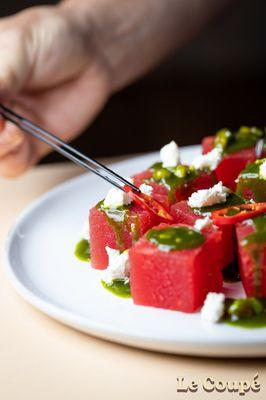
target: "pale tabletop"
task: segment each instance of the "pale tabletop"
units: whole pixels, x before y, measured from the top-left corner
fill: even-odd
[[[217,380],[253,380],[254,374],[259,373],[259,380],[262,386],[259,393],[248,392],[244,398],[266,399],[266,366],[265,359],[257,360],[232,360],[210,359],[159,354],[118,345],[80,333],[49,318],[33,308],[18,296],[8,282],[1,264],[0,273],[0,400],[73,400],[106,399],[111,400],[150,399],[157,400],[182,398],[217,399],[226,399],[239,398],[239,393],[205,393],[201,386],[205,378],[212,377]],[[79,169],[69,164],[57,164],[59,165],[37,167],[21,178],[10,181],[0,180],[0,234],[1,252],[6,234],[17,215],[33,200],[53,186],[80,173]],[[176,378],[184,375],[186,380],[194,380],[200,384],[197,393],[177,393]]]

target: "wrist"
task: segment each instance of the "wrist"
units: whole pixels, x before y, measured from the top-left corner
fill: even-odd
[[[99,29],[96,22],[97,18],[95,14],[95,9],[97,9],[97,0],[65,0],[58,4],[58,10],[61,14],[68,22],[71,27],[71,30],[78,36],[84,50],[84,55],[87,60],[88,68],[91,64],[98,65],[108,88],[108,95],[110,95],[112,91],[112,87],[111,83],[113,79],[112,72],[108,63],[102,51],[102,47],[100,44],[100,40],[101,34],[99,34]]]
[[[125,86],[154,67],[168,54],[175,48],[178,28],[176,21],[179,10],[179,1],[167,0],[135,0],[133,3],[132,0],[65,0],[60,3],[60,8],[78,23],[88,41],[91,41],[99,56],[103,61],[108,69],[112,85],[110,90],[114,92]],[[162,21],[167,22],[162,30]],[[193,2],[198,1],[202,0],[193,0]]]
[[[75,19],[86,37],[93,44],[99,57],[105,65],[109,72],[112,92],[116,91],[133,81],[153,68],[175,49],[181,47],[197,33],[229,0],[189,0],[109,0],[65,0],[60,3],[61,8]]]

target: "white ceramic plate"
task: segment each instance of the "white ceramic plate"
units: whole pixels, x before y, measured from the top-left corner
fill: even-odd
[[[86,263],[79,262],[73,255],[73,249],[79,237],[82,226],[87,217],[89,208],[103,198],[109,186],[99,178],[90,174],[86,174],[60,185],[46,194],[26,209],[18,219],[10,232],[6,242],[4,258],[9,279],[16,290],[24,299],[46,314],[66,324],[84,332],[109,340],[141,348],[165,352],[207,356],[253,357],[266,356],[266,329],[247,329],[231,327],[223,324],[213,325],[202,321],[199,314],[189,314],[147,307],[135,306],[131,299],[118,298],[107,291],[100,284],[99,272],[91,269]],[[112,165],[113,169],[126,177],[144,169],[157,159],[157,154],[150,154]],[[182,160],[189,162],[199,151],[199,146],[182,148]],[[232,296],[242,292],[241,285],[229,285],[227,289]]]

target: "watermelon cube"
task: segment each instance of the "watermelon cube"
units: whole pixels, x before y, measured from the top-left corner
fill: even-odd
[[[135,185],[139,187],[141,184],[145,183],[153,187],[153,191],[152,196],[158,201],[169,211],[172,204],[176,203],[178,201],[185,200],[195,191],[202,189],[207,189],[214,185],[216,181],[215,175],[211,172],[202,171],[194,174],[196,175],[191,179],[177,179],[174,174],[168,171],[169,175],[168,177],[160,179],[156,181],[153,178],[153,172],[152,168],[140,173],[133,176],[133,181]],[[186,165],[182,167],[187,168]]]
[[[181,223],[193,226],[198,218],[199,219],[205,218],[202,215],[195,213],[193,209],[189,206],[187,201],[184,200],[177,203],[172,206],[170,212],[173,217],[175,222],[177,223]]]
[[[217,180],[222,181],[224,185],[228,187],[235,192],[236,188],[236,183],[235,181],[240,173],[246,166],[247,164],[256,160],[255,147],[241,149],[240,150],[229,154],[225,154],[217,167],[214,172]],[[208,136],[203,139],[202,144],[202,151],[204,155],[214,148],[214,144],[215,136]]]
[[[175,310],[186,312],[193,312],[201,307],[208,292],[221,291],[222,285],[221,262],[221,232],[211,228],[202,233],[196,231],[186,224],[177,224],[171,225],[161,224],[146,233],[129,251],[131,293],[135,304]],[[155,241],[159,238],[166,243],[171,238],[173,246],[160,245]],[[181,248],[184,243],[186,248]]]
[[[197,173],[199,174],[192,181],[185,184],[183,188],[177,189],[175,198],[176,197],[175,201],[187,200],[191,195],[194,192],[203,189],[207,189],[211,187],[216,183],[217,183],[215,176],[212,172],[201,171]]]
[[[133,183],[138,187],[142,186],[141,185],[141,184],[145,183],[152,187],[153,188],[152,197],[159,202],[165,207],[167,211],[169,211],[171,202],[170,201],[169,195],[169,191],[165,185],[156,182],[152,180],[152,171],[153,170],[149,169],[137,174],[132,177],[133,181]]]
[[[234,248],[235,242],[235,235],[233,226],[229,225],[218,228],[221,232],[221,241],[222,263],[221,262],[222,268],[227,266],[233,262],[235,258],[235,252]],[[196,212],[188,205],[187,201],[181,201],[172,206],[170,212],[173,217],[176,223],[183,223],[192,226],[194,225],[197,219],[202,219],[205,217]]]
[[[105,269],[108,264],[108,256],[106,250],[106,246],[123,251],[131,247],[133,243],[149,229],[159,222],[156,217],[140,207],[139,205],[133,203],[125,210],[124,215],[120,215],[122,220],[117,222],[117,215],[112,215],[112,212],[107,212],[101,207],[99,202],[99,204],[91,209],[89,214],[90,240],[91,264],[93,268],[100,269]]]
[[[245,198],[249,200],[253,200],[256,202],[266,202],[266,181],[265,176],[261,174],[260,170],[262,165],[266,162],[266,159],[262,159],[250,164],[242,171],[238,177],[237,181],[237,193]]]
[[[237,224],[236,229],[238,245],[239,268],[242,281],[245,291],[248,297],[266,297],[266,213],[262,216],[257,217],[252,220],[248,220]]]

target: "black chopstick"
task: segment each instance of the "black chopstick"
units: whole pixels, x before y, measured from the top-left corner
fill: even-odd
[[[0,104],[0,114],[6,119],[10,121],[20,128],[20,129],[38,139],[50,146],[56,151],[80,166],[96,174],[118,188],[124,191],[124,186],[117,182],[117,180],[130,187],[136,192],[140,192],[140,189],[95,159],[88,157],[59,138],[55,135],[49,132],[27,119],[19,115],[12,110]],[[91,163],[95,168],[90,165]]]

